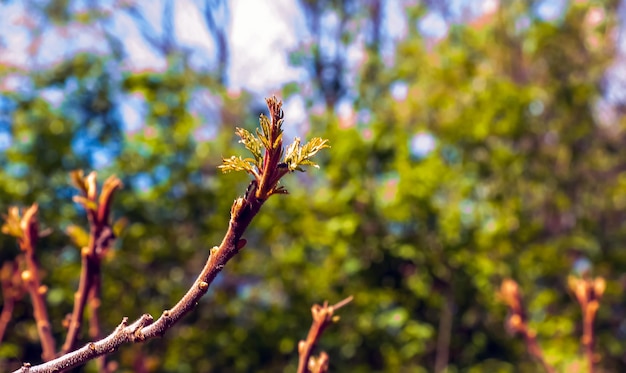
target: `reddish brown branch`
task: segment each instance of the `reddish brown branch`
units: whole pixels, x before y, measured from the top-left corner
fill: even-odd
[[[82,172],[75,172],[71,175],[74,182],[83,193],[81,197],[75,198],[76,202],[82,203],[86,210],[90,226],[89,242],[88,246],[81,249],[81,270],[78,290],[75,294],[75,301],[68,327],[68,332],[61,353],[65,354],[73,350],[82,326],[84,310],[88,302],[91,306],[90,335],[93,339],[99,338],[99,320],[98,313],[101,289],[100,266],[101,260],[114,238],[110,224],[110,215],[113,193],[122,186],[121,181],[112,175],[104,183],[99,199],[97,195],[96,173],[92,172],[87,177],[83,177]],[[105,366],[104,361],[100,365]]]
[[[309,359],[308,369],[309,369],[311,373],[323,373],[328,372],[329,366],[329,357],[326,352],[322,351],[318,356],[311,356]]]
[[[600,277],[593,279],[586,275],[582,278],[570,276],[568,280],[570,289],[574,294],[582,310],[583,322],[583,334],[581,338],[581,343],[587,360],[589,373],[594,373],[597,356],[594,352],[594,335],[593,324],[600,304],[599,302],[604,292],[606,285],[605,280]]]
[[[99,311],[101,303],[101,277],[99,273],[94,274],[94,280],[89,295],[89,306],[90,310],[89,327],[89,336],[91,340],[98,340],[102,338],[99,316]],[[103,373],[108,373],[106,356],[100,356],[97,360],[98,372]]]
[[[269,142],[272,146],[270,149],[266,149],[263,160],[261,172],[261,178],[258,183],[258,189],[256,192],[257,197],[268,196],[271,194],[281,177],[289,171],[285,168],[281,168],[277,167],[281,159],[283,151],[282,130],[281,130],[284,114],[282,108],[282,103],[274,98],[266,99],[266,101],[269,111],[271,122],[269,126],[269,133],[265,133]]]
[[[11,296],[7,296],[3,289],[3,297],[4,301],[1,313],[0,314],[0,342],[2,341],[8,325],[11,320],[14,307],[15,303],[15,299]]]
[[[2,341],[8,325],[11,320],[15,302],[22,297],[22,290],[21,281],[18,268],[17,263],[13,261],[9,261],[4,263],[0,272],[0,278],[3,300],[4,300],[2,310],[0,314],[0,342]]]
[[[89,272],[90,261],[88,255],[89,250],[86,247],[81,250],[81,272],[80,274],[78,291],[74,294],[74,302],[73,311],[70,317],[68,327],[68,331],[64,345],[62,347],[61,353],[65,354],[73,349],[76,340],[82,325],[84,308],[87,300],[87,294],[91,285],[91,281],[92,279]]]
[[[555,369],[546,361],[542,350],[536,338],[536,332],[529,327],[527,315],[523,303],[518,284],[513,279],[506,279],[501,283],[500,296],[508,307],[509,311],[506,323],[508,330],[515,334],[519,334],[523,337],[529,354],[543,366],[544,370],[548,373],[556,373]]]
[[[326,372],[328,368],[328,355],[322,351],[319,357],[315,358],[311,356],[313,350],[326,327],[337,319],[333,312],[352,301],[353,296],[352,295],[334,305],[330,306],[326,300],[323,306],[315,304],[311,309],[313,318],[313,322],[309,331],[306,340],[299,341],[298,348],[299,358],[298,373],[317,372]]]
[[[29,294],[33,305],[33,312],[42,348],[42,358],[47,361],[55,357],[55,342],[53,337],[45,299],[45,295],[47,288],[40,283],[40,269],[35,254],[35,247],[39,238],[39,229],[36,217],[38,206],[35,204],[23,212],[21,217],[18,208],[14,207],[9,209],[9,213],[5,218],[6,221],[2,228],[2,232],[10,234],[18,238],[18,243],[21,250],[24,254],[26,269],[22,271],[21,276],[22,283]]]

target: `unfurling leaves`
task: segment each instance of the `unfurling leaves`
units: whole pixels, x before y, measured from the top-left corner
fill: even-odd
[[[244,171],[253,175],[258,186],[255,192],[256,198],[263,200],[273,194],[286,194],[288,190],[278,186],[279,181],[286,173],[296,171],[304,171],[301,166],[312,166],[320,168],[310,159],[322,149],[329,147],[327,139],[315,138],[301,147],[301,140],[296,137],[293,143],[285,150],[283,146],[283,133],[282,129],[283,119],[282,103],[274,97],[266,100],[270,114],[269,118],[264,115],[260,116],[260,129],[256,129],[256,136],[244,129],[236,128],[236,134],[241,138],[240,142],[252,153],[254,159],[234,156],[223,159],[223,164],[218,167],[224,172]]]
[[[300,138],[295,138],[294,142],[287,149],[285,157],[285,162],[288,166],[290,171],[305,171],[299,166],[312,166],[318,168],[320,167],[309,159],[312,157],[322,149],[331,147],[328,144],[328,140],[316,137],[312,139],[306,144],[304,146],[300,146]]]
[[[114,193],[123,186],[122,181],[113,175],[106,179],[98,197],[97,174],[94,170],[85,177],[83,170],[77,170],[70,173],[72,181],[82,194],[73,196],[73,201],[81,205],[87,210],[89,219],[94,221],[95,223],[108,225],[108,221],[111,209],[111,206]]]
[[[236,128],[236,134],[242,139],[238,142],[245,144],[243,145],[253,154],[257,168],[261,169],[262,153],[262,145],[261,141],[248,131],[242,128]]]
[[[21,217],[19,212],[19,208],[14,206],[9,208],[8,214],[3,216],[5,221],[5,222],[2,226],[2,233],[18,238],[20,238],[23,236],[23,232],[21,228]]]
[[[86,247],[89,243],[89,233],[85,231],[82,227],[71,224],[66,229],[66,233],[72,240],[76,247]]]
[[[36,243],[40,236],[39,228],[36,216],[38,209],[38,204],[34,204],[28,208],[21,211],[21,215],[18,207],[9,207],[8,215],[4,215],[5,222],[2,226],[2,233],[16,237],[18,240],[20,248],[25,251],[33,250]]]
[[[95,211],[98,209],[98,203],[85,197],[76,195],[77,196],[73,196],[72,200],[77,203],[81,204],[84,208],[88,210]]]
[[[232,157],[223,160],[223,164],[218,167],[225,173],[235,171],[245,171],[254,175],[256,175],[255,165],[252,163],[253,159],[249,158],[245,158],[234,156],[230,156]]]
[[[72,183],[83,193],[81,194],[87,195],[88,193],[88,189],[85,180],[85,178],[83,170],[75,170],[71,172],[70,171],[70,176]]]

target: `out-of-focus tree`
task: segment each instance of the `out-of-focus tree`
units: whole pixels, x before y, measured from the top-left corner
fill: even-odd
[[[612,58],[615,42],[615,4],[595,5],[576,3],[557,19],[542,20],[532,8],[507,5],[466,25],[451,25],[443,40],[425,42],[414,28],[399,47],[395,65],[374,76],[363,74],[354,115],[329,127],[328,137],[352,138],[334,146],[330,156],[343,161],[329,165],[329,175],[336,183],[333,194],[347,198],[348,210],[339,202],[327,219],[358,213],[347,239],[358,264],[353,264],[369,289],[367,301],[357,297],[358,315],[383,322],[387,316],[396,328],[371,328],[372,339],[361,337],[359,348],[377,369],[406,369],[414,364],[428,370],[475,368],[488,371],[534,370],[538,368],[523,357],[523,343],[509,341],[502,328],[502,310],[496,295],[501,278],[512,276],[519,279],[526,294],[532,294],[531,317],[551,363],[565,371],[579,359],[580,316],[576,302],[568,295],[567,274],[590,271],[609,279],[609,293],[598,317],[598,346],[605,370],[623,370],[618,346],[622,338],[612,325],[621,325],[624,313],[617,297],[624,269],[619,248],[623,240],[623,210],[615,204],[623,198],[621,175],[623,171],[622,120],[604,123],[598,106],[604,73]],[[408,24],[415,24],[423,13],[415,9]],[[336,237],[329,246],[341,245]]]

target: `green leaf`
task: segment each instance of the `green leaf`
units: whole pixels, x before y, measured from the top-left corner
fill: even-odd
[[[246,158],[244,159],[240,157],[234,156],[230,156],[232,157],[223,160],[223,164],[218,167],[225,173],[235,171],[245,171],[252,174],[256,175],[257,173],[252,162],[254,162],[254,160],[250,158]]]
[[[70,237],[76,246],[80,248],[87,246],[89,242],[89,235],[84,229],[79,226],[72,224],[66,228],[66,232]]]
[[[269,118],[263,114],[261,114],[259,118],[260,124],[262,131],[262,132],[259,136],[261,140],[264,144],[266,148],[270,148],[269,136],[271,132],[271,122]]]
[[[330,147],[327,139],[315,138],[303,146],[300,146],[300,138],[296,137],[293,143],[289,145],[286,152],[285,161],[288,164],[290,171],[298,170],[299,171],[303,171],[300,166],[312,166],[318,168],[320,167],[309,159],[322,149]]]
[[[248,131],[242,128],[236,128],[236,134],[242,139],[238,142],[245,144],[244,145],[253,155],[255,159],[256,166],[260,168],[262,157],[262,153],[261,149],[263,145],[261,141]]]
[[[95,211],[98,209],[97,203],[94,201],[82,196],[73,196],[73,201],[77,203],[82,204],[85,208],[90,210]]]

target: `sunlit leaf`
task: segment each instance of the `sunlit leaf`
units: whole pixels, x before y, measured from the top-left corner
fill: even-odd
[[[257,167],[259,167],[262,159],[262,146],[263,146],[262,142],[248,131],[242,128],[236,128],[236,134],[241,138],[240,143],[243,143],[246,148],[253,154]]]
[[[254,163],[253,165],[254,160],[250,158],[244,158],[235,156],[231,156],[230,158],[223,159],[223,164],[217,167],[225,173],[229,172],[238,171],[245,171],[251,173],[256,173]]]

